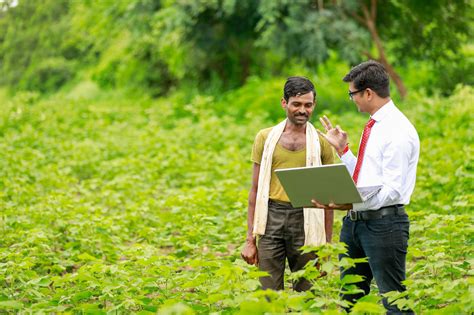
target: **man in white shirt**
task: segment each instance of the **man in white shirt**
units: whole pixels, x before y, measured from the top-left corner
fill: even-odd
[[[357,158],[350,150],[347,134],[338,126],[334,127],[326,116],[320,119],[326,131],[325,138],[333,146],[351,174],[356,185],[361,187],[380,185],[380,190],[362,203],[339,205],[322,205],[313,200],[315,206],[327,209],[349,210],[348,215],[344,218],[340,238],[349,247],[346,256],[353,258],[368,257],[368,263],[357,263],[355,267],[342,272],[341,278],[348,274],[356,274],[364,276],[364,281],[355,284],[365,292],[358,294],[343,294],[344,299],[353,303],[359,298],[369,293],[371,281],[374,277],[381,294],[392,291],[405,291],[405,287],[402,283],[407,275],[405,265],[409,234],[409,220],[403,205],[408,204],[415,185],[416,171],[419,155],[419,139],[416,130],[406,117],[392,102],[389,92],[389,77],[383,66],[376,61],[368,61],[355,66],[342,80],[349,83],[349,96],[356,104],[360,112],[370,113],[370,118],[364,129]],[[383,302],[389,314],[398,313],[412,313],[411,310],[400,310],[396,305],[390,304],[384,297]]]

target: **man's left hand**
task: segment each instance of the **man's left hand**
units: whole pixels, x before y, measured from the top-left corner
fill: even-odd
[[[329,210],[349,210],[353,208],[353,205],[351,204],[338,204],[330,203],[327,205],[322,204],[320,203],[316,200],[313,200],[311,201],[314,206],[318,208],[321,208]]]

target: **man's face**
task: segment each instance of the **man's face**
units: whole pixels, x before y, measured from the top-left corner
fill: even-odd
[[[295,125],[304,125],[310,118],[312,114],[315,107],[314,95],[312,91],[308,93],[288,98],[288,102],[283,98],[281,102],[282,106],[285,110],[287,114],[287,118]]]
[[[359,90],[355,88],[353,82],[349,82],[349,92],[355,92],[357,93],[353,93],[351,98],[352,100],[356,105],[360,113],[361,112],[368,112],[368,108],[367,107],[368,105],[366,97],[366,90],[359,91]]]

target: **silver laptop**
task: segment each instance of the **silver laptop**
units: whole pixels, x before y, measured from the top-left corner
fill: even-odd
[[[293,207],[314,207],[310,201],[314,199],[323,204],[335,203],[335,204],[358,203],[371,197],[379,190],[381,186],[361,187],[361,193],[356,187],[345,165],[343,164],[334,164],[315,167],[306,167],[282,169],[274,170],[290,200]]]

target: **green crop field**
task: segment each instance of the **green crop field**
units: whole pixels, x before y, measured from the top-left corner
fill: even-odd
[[[337,215],[335,231],[336,243],[320,249],[320,257],[330,256],[322,266],[329,274],[317,280],[319,272],[310,267],[303,273],[315,282],[315,291],[306,293],[294,293],[288,290],[271,293],[271,303],[258,288],[258,270],[248,266],[239,257],[246,230],[246,200],[251,176],[250,150],[255,132],[275,122],[253,114],[239,120],[228,114],[219,115],[213,108],[223,106],[209,96],[196,96],[186,104],[176,104],[180,98],[157,99],[72,100],[66,96],[40,100],[35,93],[21,93],[4,103],[0,117],[1,187],[0,309],[11,312],[75,312],[94,313],[123,312],[203,313],[218,312],[229,313],[305,311],[316,313],[338,311],[340,281],[338,275],[336,254],[345,249],[336,241],[342,214]],[[400,104],[419,131],[422,147],[417,184],[412,203],[408,208],[411,221],[411,234],[408,258],[408,302],[418,313],[470,313],[473,309],[473,238],[472,123],[474,90],[464,86],[449,98],[433,98],[417,95]],[[350,136],[355,142],[365,117],[357,112],[330,116],[349,130]],[[375,292],[359,303],[355,310],[383,312]]]

